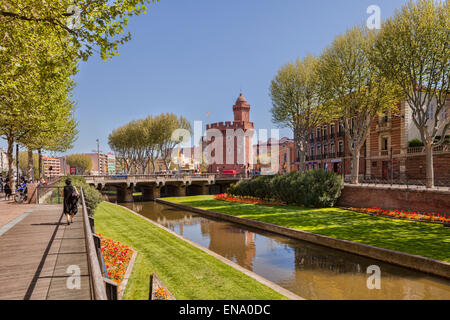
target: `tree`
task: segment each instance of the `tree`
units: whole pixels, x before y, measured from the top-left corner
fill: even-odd
[[[359,162],[361,150],[370,134],[370,128],[376,116],[382,113],[394,109],[400,99],[398,89],[388,78],[384,77],[372,63],[370,57],[373,52],[373,47],[376,37],[376,33],[365,28],[356,27],[337,37],[329,48],[325,50],[320,58],[318,71],[321,95],[327,106],[339,118],[343,118],[345,134],[352,159],[351,174],[351,182],[357,184],[359,180]]]
[[[181,143],[183,139],[180,137],[175,139],[174,140],[172,136],[175,130],[179,129],[186,130],[191,132],[191,126],[187,119],[182,116],[179,117],[172,113],[166,113],[158,116],[156,120],[159,124],[158,144],[159,148],[159,154],[164,164],[166,170],[170,170],[172,159],[172,153],[175,147]]]
[[[9,23],[6,18],[0,16],[0,37],[1,41],[0,56],[0,136],[4,137],[8,142],[9,178],[13,182],[12,170],[13,146],[14,142],[20,142],[24,145],[23,141],[39,128],[43,123],[48,122],[49,114],[62,99],[66,99],[69,92],[67,88],[70,78],[76,71],[76,52],[69,42],[56,38],[54,34],[46,32],[44,26],[32,26],[25,22]]]
[[[32,167],[32,174],[30,173],[29,166],[29,151],[25,152],[19,152],[19,168],[22,173],[22,174],[27,173],[27,178],[28,180],[33,179],[35,180],[39,178],[38,168],[39,164],[39,158],[37,153],[32,153],[32,158],[31,156],[32,162],[31,161]]]
[[[94,52],[99,49],[101,58],[105,60],[118,54],[118,47],[131,39],[131,34],[122,35],[130,17],[145,13],[147,9],[145,4],[154,3],[154,0],[118,0],[114,1],[102,0],[78,0],[74,3],[70,0],[54,0],[50,1],[44,0],[3,0],[0,5],[0,17],[14,23],[26,22],[34,27],[43,26],[47,31],[55,34],[61,39],[70,37],[74,46],[79,50],[79,57],[86,61]]]
[[[448,1],[439,2],[431,0],[419,0],[415,3],[410,2],[384,23],[380,34],[374,46],[374,62],[387,78],[392,79],[401,89],[412,112],[412,120],[420,133],[421,140],[425,146],[426,152],[426,186],[431,189],[434,185],[433,154],[433,148],[442,144],[450,127],[450,119],[448,102],[450,67],[450,11]],[[440,140],[436,138],[440,135]]]
[[[116,157],[121,163],[127,173],[130,172],[130,168],[134,168],[137,173],[140,169],[143,174],[151,162],[151,169],[154,173],[156,166],[156,161],[159,157],[163,162],[168,171],[171,167],[171,160],[172,152],[177,145],[181,143],[181,139],[172,139],[172,135],[176,129],[192,130],[189,122],[183,117],[170,113],[154,116],[149,116],[143,119],[132,121],[119,128],[114,130],[108,137],[108,143],[112,150],[116,153]]]
[[[66,162],[69,166],[78,168],[77,169],[77,173],[81,174],[82,175],[90,171],[92,167],[92,161],[90,157],[88,155],[84,154],[73,154],[66,157]]]
[[[318,79],[316,69],[317,69],[318,59],[308,54],[303,60],[297,59],[296,63],[289,63],[279,69],[277,76],[272,81],[270,91],[273,106],[271,110],[272,116],[272,121],[282,127],[288,127],[293,130],[295,145],[300,154],[299,165],[300,172],[305,169],[305,159],[308,148],[310,131],[322,123],[325,123],[329,118],[328,110],[321,105],[321,97],[319,93]]]

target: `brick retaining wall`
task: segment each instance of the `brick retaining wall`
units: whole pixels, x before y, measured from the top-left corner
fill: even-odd
[[[450,192],[438,190],[406,190],[394,187],[386,186],[379,186],[375,187],[369,186],[353,186],[345,185],[341,195],[336,206],[347,207],[351,207],[364,208],[376,206],[385,209],[408,210],[421,211],[423,212],[450,213]]]

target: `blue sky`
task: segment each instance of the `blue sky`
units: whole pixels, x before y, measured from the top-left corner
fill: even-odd
[[[250,118],[257,128],[272,128],[270,109],[269,86],[279,67],[309,53],[318,55],[336,36],[354,25],[364,23],[369,15],[365,12],[369,5],[378,5],[381,9],[382,18],[390,16],[407,1],[403,0],[320,0],[316,1],[296,0],[188,0],[162,0],[149,6],[148,14],[132,18],[127,29],[132,33],[133,39],[119,49],[121,55],[104,62],[96,56],[80,64],[80,73],[76,76],[77,86],[73,94],[77,105],[76,115],[80,132],[74,148],[67,153],[88,152],[96,148],[96,139],[100,138],[100,149],[106,152],[110,150],[107,144],[108,134],[115,128],[135,119],[163,112],[172,112],[186,116],[191,121],[200,120],[204,123],[232,120],[232,107],[241,89],[251,106]],[[280,131],[282,136],[292,136],[288,129]]]

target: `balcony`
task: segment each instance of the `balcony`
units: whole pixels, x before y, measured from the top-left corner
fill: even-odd
[[[335,138],[335,134],[333,133],[330,134],[330,139],[334,139]]]
[[[326,141],[328,138],[328,136],[327,135],[323,135],[322,137],[322,141]]]
[[[338,152],[337,155],[337,157],[344,157],[344,152]]]
[[[314,138],[312,138],[308,141],[310,141],[310,143],[314,143]]]
[[[330,153],[329,153],[328,157],[331,159],[336,158],[335,154],[336,153],[332,152]]]
[[[343,131],[339,131],[338,133],[338,137],[343,137],[344,136],[344,132]]]
[[[389,150],[380,150],[380,156],[389,156]]]
[[[321,142],[321,137],[319,136],[316,137],[316,142]]]
[[[424,146],[420,146],[418,147],[409,147],[407,148],[407,152],[408,154],[417,153],[423,153],[426,151]],[[433,152],[442,152],[449,151],[449,145],[444,144],[442,145],[437,147],[433,147]]]
[[[378,124],[376,126],[376,132],[383,132],[388,131],[392,129],[392,122],[390,121],[386,121],[385,120],[378,122]]]

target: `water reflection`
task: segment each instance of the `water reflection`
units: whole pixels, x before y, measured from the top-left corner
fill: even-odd
[[[450,299],[450,282],[443,279],[382,262],[335,250],[306,242],[211,218],[202,217],[196,214],[152,202],[124,204],[133,210],[193,241],[278,284],[307,299]],[[378,265],[381,270],[381,290],[371,290],[367,288],[367,267],[371,265]]]

